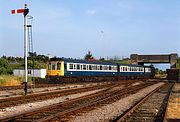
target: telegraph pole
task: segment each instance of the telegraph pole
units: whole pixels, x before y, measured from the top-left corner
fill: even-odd
[[[27,43],[28,38],[27,29],[27,16],[29,12],[29,8],[28,10],[27,5],[26,3],[24,6],[24,9],[20,9],[12,10],[11,13],[14,14],[23,13],[24,17],[24,53],[25,67],[25,74],[24,72],[25,77],[25,81],[23,82],[24,86],[24,90],[26,96],[27,94],[27,73],[28,75],[27,70],[27,54],[28,56],[27,50],[27,46],[28,48]]]

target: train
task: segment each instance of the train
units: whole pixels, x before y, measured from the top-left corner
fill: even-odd
[[[80,80],[83,81],[98,81],[96,80],[102,81],[106,79],[109,80],[115,79],[113,80],[124,79],[130,79],[149,78],[154,77],[155,73],[154,72],[154,67],[152,66],[147,66],[128,64],[112,63],[108,62],[96,61],[92,61],[76,59],[60,58],[51,58],[48,63],[47,70],[47,78],[57,82],[62,81],[68,82],[69,81],[75,82]]]

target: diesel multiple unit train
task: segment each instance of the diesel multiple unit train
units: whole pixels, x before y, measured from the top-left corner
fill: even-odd
[[[104,78],[108,78],[112,80],[112,78],[117,79],[115,78],[122,79],[126,79],[145,78],[149,78],[154,76],[154,68],[151,66],[147,66],[135,65],[127,64],[111,63],[95,61],[79,60],[74,59],[56,58],[51,58],[48,64],[47,73],[47,78],[49,78],[58,81],[78,81],[76,80],[86,81],[91,80],[89,81],[98,80],[104,80]]]

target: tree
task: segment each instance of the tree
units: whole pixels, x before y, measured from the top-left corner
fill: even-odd
[[[9,64],[8,60],[4,58],[0,58],[0,74],[12,74],[12,69]]]
[[[85,56],[84,59],[86,60],[90,60],[94,59],[94,58],[89,50],[88,52]]]

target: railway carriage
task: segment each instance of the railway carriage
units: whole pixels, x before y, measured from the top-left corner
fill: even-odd
[[[71,81],[73,78],[73,81],[77,81],[77,79],[79,80],[86,81],[90,80],[90,81],[99,79],[104,80],[105,77],[111,77],[108,79],[112,79],[113,78],[117,80],[118,77],[118,79],[121,78],[131,79],[138,78],[143,78],[152,76],[152,72],[151,69],[153,69],[149,66],[134,65],[128,64],[119,64],[115,63],[99,62],[95,61],[79,60],[72,59],[58,58],[51,58],[48,64],[47,75],[48,78],[58,79],[60,81],[64,81],[66,78],[66,81]]]
[[[49,63],[48,65],[48,69],[47,74],[49,76],[68,76],[66,77],[75,76],[109,76],[116,75],[118,74],[117,69],[117,65],[113,63],[106,63],[98,62],[82,60],[67,59],[59,58],[52,58]]]

